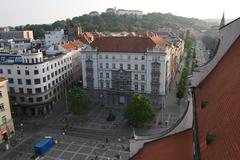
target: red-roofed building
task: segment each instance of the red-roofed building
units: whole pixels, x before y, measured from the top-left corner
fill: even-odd
[[[150,37],[120,36],[100,37],[95,39],[90,45],[85,47],[82,51],[83,77],[83,87],[92,91],[94,99],[104,104],[122,104],[126,105],[130,99],[130,95],[134,92],[139,92],[150,97],[155,105],[164,105],[164,101],[162,99],[166,94],[172,77],[174,76],[171,71],[173,66],[171,66],[171,54],[173,49],[171,44],[160,37],[154,35]],[[109,97],[107,98],[99,98],[101,97]]]

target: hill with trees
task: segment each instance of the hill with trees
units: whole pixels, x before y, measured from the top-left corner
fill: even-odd
[[[150,13],[146,14],[141,17],[130,15],[123,15],[119,16],[114,14],[104,13],[98,16],[91,16],[86,14],[81,16],[75,17],[71,19],[61,20],[55,22],[51,24],[42,24],[38,25],[32,24],[33,25],[28,24],[24,26],[19,26],[15,27],[15,30],[33,30],[35,38],[43,38],[45,31],[53,30],[58,29],[62,29],[71,24],[78,24],[82,26],[85,32],[86,31],[110,32],[120,32],[125,31],[129,32],[134,31],[157,31],[161,28],[170,28],[174,29],[187,28],[193,28],[199,30],[203,29],[207,29],[210,25],[210,24],[202,20],[194,18],[189,18],[178,16],[168,13],[164,14],[160,13]]]

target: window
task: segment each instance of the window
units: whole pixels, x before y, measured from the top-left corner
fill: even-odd
[[[115,59],[115,56],[112,56],[112,59]]]
[[[24,93],[24,89],[23,88],[19,88],[19,93]]]
[[[31,79],[26,79],[26,85],[31,85]]]
[[[16,79],[18,80],[18,84],[22,84],[22,79]]]
[[[13,84],[14,82],[13,78],[8,78],[8,82],[9,84]]]
[[[27,92],[28,94],[32,94],[32,89],[31,88],[27,88]]]
[[[43,77],[43,82],[46,82],[46,77]]]
[[[52,72],[51,75],[52,79],[54,76],[54,72]]]
[[[100,72],[100,78],[103,78],[103,74],[104,73]]]
[[[47,91],[47,86],[44,86],[44,91]]]
[[[141,70],[145,70],[145,65],[141,65]]]
[[[115,69],[116,69],[116,64],[114,63],[112,63],[112,68]]]
[[[48,98],[48,95],[45,95],[45,100],[49,99]]]
[[[34,79],[34,84],[40,84],[40,79]]]
[[[141,85],[141,91],[144,91],[145,90],[145,86],[143,85]]]
[[[43,67],[42,72],[45,73],[45,68],[44,69]]]
[[[106,63],[106,67],[108,70],[109,66],[109,65],[110,64]]]
[[[123,64],[120,64],[120,69],[123,69]]]
[[[9,69],[7,70],[8,74],[11,74],[11,70]]]
[[[21,71],[19,70],[17,70],[17,74],[20,75],[21,73]]]
[[[109,82],[107,80],[106,84],[106,88],[111,88],[109,86]]]
[[[33,102],[33,98],[28,98],[29,103],[30,102]]]
[[[25,75],[29,75],[29,71],[27,70],[25,70]]]
[[[108,59],[108,55],[107,56],[106,54],[105,59]]]
[[[135,60],[138,60],[138,58],[139,57],[135,56]]]
[[[0,91],[0,97],[2,97],[2,91]]]
[[[139,65],[135,64],[135,70],[138,70],[138,66]]]
[[[109,73],[106,73],[106,78],[109,78]]]
[[[35,88],[35,92],[37,93],[41,93],[41,88]]]
[[[2,119],[2,124],[6,124],[7,123],[7,119],[6,116],[3,116]]]
[[[20,97],[20,101],[22,102],[25,102],[25,97]]]
[[[4,104],[2,102],[0,105],[0,112],[5,111],[4,106]]]
[[[14,87],[9,87],[9,92],[11,93],[15,93],[15,91]]]
[[[135,76],[135,80],[138,80],[138,75],[137,74],[133,75]]]
[[[49,67],[47,67],[47,71],[49,71]]]
[[[37,97],[36,100],[37,102],[41,102],[42,101],[42,97]]]
[[[128,64],[128,68],[130,71],[131,67],[131,64]]]
[[[142,56],[142,60],[145,60],[145,56]]]
[[[103,82],[101,80],[100,84],[100,88],[103,88]]]
[[[134,87],[135,91],[138,91],[138,84],[135,84]]]
[[[34,74],[36,75],[40,73],[39,72],[38,70],[34,70]]]
[[[47,75],[47,79],[50,80],[50,75]]]
[[[0,69],[0,73],[3,73],[3,69]]]
[[[132,59],[131,58],[131,56],[128,56],[128,60]]]
[[[104,68],[103,67],[102,63],[98,64],[100,65],[100,68]]]

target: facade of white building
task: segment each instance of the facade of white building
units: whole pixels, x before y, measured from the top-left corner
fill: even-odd
[[[22,113],[28,115],[43,115],[49,112],[53,109],[53,104],[62,97],[64,96],[65,89],[68,89],[75,81],[79,81],[78,77],[74,77],[75,71],[79,72],[80,62],[80,50],[76,49],[65,53],[58,53],[55,55],[48,56],[43,57],[43,53],[41,51],[24,53],[20,55],[8,54],[0,54],[1,59],[0,64],[0,77],[4,77],[8,80],[10,97],[11,101],[14,106],[13,109],[16,110],[16,113]]]
[[[52,45],[56,45],[61,42],[66,40],[63,28],[62,30],[56,31],[47,31],[45,34],[45,47],[47,48],[51,46]]]
[[[165,96],[171,80],[171,67],[170,62],[171,58],[171,45],[158,37],[151,38],[149,37],[101,37],[95,40],[94,40],[92,44],[82,49],[82,64],[83,84],[83,88],[87,89],[99,101],[104,104],[127,104],[129,101],[132,93],[137,92],[149,96],[154,105],[160,105],[164,103],[163,97]]]
[[[141,17],[142,17],[143,13],[142,11],[138,10],[132,10],[118,9],[116,12],[117,15],[135,15]]]

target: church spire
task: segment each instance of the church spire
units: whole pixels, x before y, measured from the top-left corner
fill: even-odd
[[[220,25],[220,28],[224,26],[225,24],[225,20],[224,11],[223,14]]]

